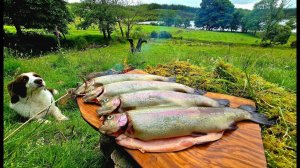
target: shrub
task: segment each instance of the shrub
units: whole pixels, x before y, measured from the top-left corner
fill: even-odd
[[[88,43],[86,39],[82,37],[79,37],[79,38],[75,40],[75,46],[77,50],[83,50],[87,48],[88,47]]]
[[[294,41],[292,41],[290,45],[291,48],[296,48],[297,44],[296,40]]]
[[[150,35],[151,38],[158,38],[158,33],[156,31],[152,31]]]
[[[172,37],[171,33],[170,33],[166,31],[161,31],[159,34],[159,38],[166,38],[164,39],[172,38]]]
[[[132,32],[132,38],[146,38],[147,36],[148,35],[144,32],[141,32],[143,31],[139,28],[136,28],[138,29],[134,29],[136,30]]]

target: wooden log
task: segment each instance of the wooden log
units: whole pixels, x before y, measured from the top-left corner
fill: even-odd
[[[135,160],[141,167],[170,167],[174,168],[179,167],[248,167],[267,167],[261,135],[261,129],[259,125],[251,122],[243,122],[237,123],[238,129],[230,132],[225,132],[224,136],[219,140],[215,142],[194,146],[185,150],[171,153],[141,153],[139,150],[125,149]],[[89,104],[84,103],[80,96],[77,100],[80,110],[82,116],[85,121],[98,131],[101,124],[98,114],[96,113],[97,105]],[[255,106],[254,102],[248,99],[217,93],[207,92],[205,95],[212,98],[227,99],[230,101],[230,107],[236,107],[247,104]],[[127,73],[134,73],[145,74],[145,72],[140,70],[134,70]]]

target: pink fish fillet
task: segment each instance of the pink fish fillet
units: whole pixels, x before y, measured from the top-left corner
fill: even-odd
[[[218,132],[220,133],[209,133],[205,135],[195,136],[187,136],[179,137],[164,139],[157,140],[143,141],[138,139],[130,138],[123,134],[119,135],[116,139],[117,144],[130,149],[137,149],[141,151],[142,153],[149,152],[173,152],[183,150],[197,144],[201,144],[213,141],[215,141],[221,138],[223,134],[223,132]]]

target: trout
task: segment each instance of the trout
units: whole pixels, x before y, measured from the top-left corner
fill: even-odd
[[[238,108],[233,108],[227,107],[223,108],[215,107],[176,107],[178,108],[170,107],[151,108],[136,110],[131,110],[124,113],[114,114],[107,116],[104,120],[103,124],[99,129],[100,132],[109,134],[118,130],[126,128],[124,135],[132,138],[136,138],[145,141],[183,136],[191,135],[195,133],[203,134],[220,132],[226,130],[233,130],[237,129],[236,123],[240,121],[247,120],[266,125],[271,125],[274,123],[268,120],[266,116],[252,111],[248,111]]]
[[[195,89],[182,84],[176,83],[167,82],[155,81],[125,81],[121,82],[118,82],[105,85],[103,87],[99,87],[86,94],[83,98],[84,102],[99,102],[102,98],[107,97],[111,97],[126,93],[130,93],[145,90],[165,90],[181,92],[185,93],[198,94],[203,94],[202,90]]]
[[[85,83],[78,87],[74,92],[75,95],[83,95],[88,92],[100,86],[117,82],[126,81],[156,81],[171,82],[175,82],[176,80],[175,78],[169,77],[164,77],[155,75],[141,74],[114,74],[112,75],[108,75],[94,78],[88,81],[85,81]]]
[[[220,107],[229,106],[229,101],[224,99],[214,99],[204,96],[200,95],[183,93],[179,92],[160,90],[148,90],[144,91],[140,91],[131,93],[122,94],[114,97],[106,97],[102,99],[98,102],[101,106],[96,112],[100,115],[106,115],[114,111],[123,112],[131,109],[135,109],[147,107],[152,106],[178,106],[191,107],[195,106],[204,107]]]

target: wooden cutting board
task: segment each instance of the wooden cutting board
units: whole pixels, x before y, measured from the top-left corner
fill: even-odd
[[[137,162],[142,167],[160,167],[164,168],[169,167],[173,168],[180,167],[233,167],[241,168],[250,167],[267,167],[261,135],[261,129],[259,125],[251,122],[243,122],[237,123],[238,129],[231,132],[226,132],[220,140],[205,144],[194,146],[185,150],[171,153],[142,153],[138,150],[125,149]],[[80,96],[77,100],[80,110],[82,116],[85,121],[98,131],[101,124],[99,117],[96,112],[97,107],[99,106],[91,104],[85,104]],[[209,92],[204,95],[212,98],[227,99],[230,101],[230,107],[236,107],[246,104],[256,106],[253,101],[239,97]],[[127,73],[138,74],[145,74],[145,72],[140,70],[134,70]]]

